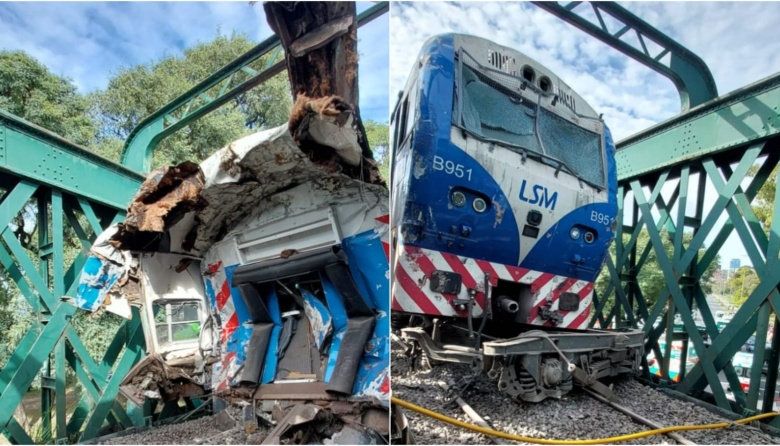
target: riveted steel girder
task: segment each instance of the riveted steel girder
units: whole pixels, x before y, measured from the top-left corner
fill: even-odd
[[[684,114],[669,119],[618,142],[616,156],[619,181],[627,180],[710,155],[743,147],[752,142],[764,141],[780,134],[780,77],[779,73],[701,105]]]
[[[118,403],[106,379],[117,357],[121,355],[125,362],[136,361],[143,352],[143,337],[128,338],[121,327],[105,355],[102,364],[98,367],[69,321],[77,309],[62,298],[75,296],[79,275],[92,242],[105,227],[122,217],[123,213],[82,196],[76,196],[57,188],[57,184],[44,184],[25,177],[14,177],[7,173],[0,173],[3,184],[9,187],[0,204],[0,263],[38,318],[19,343],[0,373],[0,431],[15,443],[31,444],[34,440],[12,416],[36,375],[42,379],[41,404],[41,436],[36,441],[61,442],[79,432],[84,417],[90,414],[93,425],[102,425],[107,416],[109,423],[132,426],[133,422]],[[68,423],[65,401],[65,376],[67,364],[73,368],[82,386],[95,404],[81,404]],[[38,233],[36,246],[29,246],[35,240],[19,241],[10,224],[14,218],[32,207],[36,212]],[[64,261],[64,247],[68,227],[79,237],[82,251],[68,266]],[[102,401],[111,402],[110,413],[98,410]],[[113,376],[122,379],[124,366],[116,369]],[[140,318],[136,316],[134,324],[138,326]]]
[[[145,177],[125,167],[107,160],[88,150],[42,128],[0,109],[0,172],[6,172],[17,178],[23,178],[60,189],[97,203],[119,209],[125,209]]]

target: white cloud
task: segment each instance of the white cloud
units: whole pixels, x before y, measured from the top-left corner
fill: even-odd
[[[679,96],[671,81],[548,13],[528,3],[483,3],[471,2],[453,3],[425,2],[421,3],[393,3],[391,17],[391,96],[401,89],[423,42],[433,35],[449,32],[473,34],[522,51],[554,71],[605,117],[616,138],[620,139],[679,113],[680,107]],[[730,2],[635,2],[622,5],[695,52],[708,63],[718,86],[720,95],[773,74],[780,66],[780,41],[771,38],[780,12],[780,3]],[[577,8],[589,8],[586,3]]]
[[[180,56],[184,49],[197,43],[213,39],[218,29],[225,35],[234,31],[244,34],[258,43],[271,35],[261,3],[242,2],[80,2],[58,3],[18,2],[0,3],[0,50],[23,50],[37,59],[56,74],[70,77],[82,93],[105,88],[111,75],[121,68],[151,62],[170,55]],[[361,110],[365,117],[387,122],[388,34],[387,25],[388,19],[386,14],[359,31],[361,62],[359,77],[361,89]],[[359,12],[371,4],[358,4]]]
[[[424,2],[420,3],[393,3],[391,14],[391,96],[395,102],[396,93],[401,90],[424,42],[433,35],[454,32],[476,35],[524,52],[556,73],[604,117],[617,141],[680,113],[680,98],[671,81],[605,44],[533,5],[521,2],[503,3],[462,2],[458,3]],[[780,70],[780,40],[774,38],[780,12],[780,2],[627,2],[620,4],[682,44],[702,58],[711,70],[721,95],[771,75]],[[724,259],[745,258],[745,250],[733,232],[720,252]],[[711,205],[714,195],[713,187],[708,184],[704,206]],[[615,19],[605,18],[611,31],[617,31]],[[591,7],[585,2],[576,9],[587,11]],[[717,231],[713,231],[706,243],[710,244]],[[591,11],[586,16],[595,17]]]

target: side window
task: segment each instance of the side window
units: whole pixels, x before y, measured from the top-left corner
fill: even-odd
[[[406,132],[406,120],[407,100],[406,96],[399,97],[399,102],[391,117],[391,142],[392,154],[396,151],[403,142]]]
[[[402,104],[399,110],[398,124],[398,147],[404,142],[407,132],[407,126],[408,104],[408,96],[405,96],[402,101]]]
[[[200,312],[198,302],[194,301],[184,301],[171,303],[170,301],[158,301],[153,304],[153,310],[156,334],[158,344],[174,343],[197,340],[200,334],[201,325],[200,322]]]
[[[391,144],[391,148],[393,152],[397,149],[403,135],[399,132],[401,125],[400,117],[403,107],[405,99],[400,92],[398,99],[398,101],[395,107],[391,116],[390,128]]]
[[[403,137],[401,143],[408,137],[408,133],[412,131],[414,126],[414,121],[416,117],[416,100],[417,90],[416,81],[412,83],[412,87],[408,94],[406,104],[406,116]]]

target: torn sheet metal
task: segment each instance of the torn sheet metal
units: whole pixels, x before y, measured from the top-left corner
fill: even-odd
[[[275,194],[267,199],[254,205],[258,214],[236,224],[235,228],[203,254],[202,272],[206,283],[206,290],[212,310],[219,316],[223,354],[232,354],[215,369],[213,379],[214,389],[227,389],[235,380],[245,358],[245,346],[251,336],[251,330],[244,332],[242,327],[251,326],[252,320],[240,292],[232,287],[232,273],[236,267],[268,258],[279,258],[287,247],[300,251],[322,246],[338,246],[340,241],[364,233],[373,233],[381,243],[381,236],[376,231],[376,218],[387,214],[387,191],[380,186],[362,184],[339,174],[303,184]],[[261,383],[266,384],[273,381],[276,373],[278,351],[282,349],[281,334],[275,331],[269,346]],[[334,292],[333,301],[326,295],[328,309],[336,329],[341,328],[342,335],[346,324],[346,315],[334,301],[341,299]],[[266,297],[266,304],[271,315],[280,319],[274,323],[282,325],[281,310],[273,292]],[[334,338],[330,344],[327,361],[333,360],[333,365],[325,368],[328,378],[335,364],[340,338]],[[388,263],[380,242],[377,261],[386,265],[380,278],[386,283]],[[303,232],[296,232],[298,228],[310,228]],[[341,237],[333,238],[336,231]]]
[[[316,99],[309,98],[303,94],[299,94],[292,109],[289,124],[289,129],[297,144],[314,159],[326,160],[334,154],[342,161],[352,166],[359,166],[363,157],[361,148],[359,144],[359,133],[355,127],[354,110],[350,105],[337,96],[332,96]],[[307,144],[310,141],[316,144]],[[325,153],[312,153],[316,151]]]
[[[87,260],[81,274],[76,297],[76,305],[80,308],[92,312],[100,308],[106,301],[109,292],[116,292],[115,286],[124,284],[132,267],[133,261],[129,252],[120,250],[109,243],[109,239],[117,233],[119,225],[113,225],[98,236],[90,251],[90,255]],[[130,320],[131,314],[129,304],[126,299],[117,298],[112,301],[109,307],[112,311]]]
[[[386,233],[381,225],[373,229],[345,239],[341,245],[348,257],[351,274],[361,295],[371,300],[377,314],[374,332],[366,345],[353,390],[354,397],[375,399],[388,408],[390,401],[389,371],[390,345],[389,335],[390,331],[389,284],[389,265],[384,247]]]
[[[76,305],[80,308],[92,312],[96,311],[104,302],[109,290],[113,288],[125,272],[125,268],[121,265],[115,264],[107,260],[104,260],[97,256],[91,255],[87,260],[83,269],[80,280],[76,300]]]
[[[364,172],[373,161],[365,159],[358,141],[359,133],[354,124],[354,113],[352,107],[335,96],[316,100],[301,99],[288,124],[246,136],[222,148],[198,165],[188,162],[173,167],[158,169],[150,174],[129,206],[127,217],[111,240],[115,247],[140,252],[163,252],[199,254],[221,239],[241,221],[257,215],[258,205],[283,190],[312,181],[320,181],[332,189],[340,187],[344,180],[364,178],[370,183],[385,184],[373,170]]]
[[[301,290],[304,302],[304,310],[310,325],[311,332],[314,337],[313,342],[318,351],[322,351],[326,341],[333,332],[333,319],[327,307],[318,299],[306,290]]]
[[[246,351],[251,335],[251,317],[248,309],[241,296],[240,291],[230,285],[233,272],[237,265],[232,265],[226,268],[221,260],[210,262],[207,256],[202,267],[202,273],[205,285],[205,292],[210,306],[210,310],[215,316],[217,323],[217,340],[218,344],[215,350],[221,354],[221,360],[214,364],[211,379],[212,388],[216,391],[223,391],[238,383],[246,356]]]
[[[292,408],[282,420],[280,420],[276,427],[270,431],[268,435],[262,444],[269,445],[281,444],[281,438],[287,431],[296,426],[314,421],[316,419],[322,419],[322,416],[326,414],[319,405],[311,404],[301,404]]]
[[[179,366],[175,367],[169,366],[161,356],[153,354],[144,358],[130,370],[120,384],[120,392],[138,405],[142,405],[144,400],[148,398],[158,398],[164,401],[178,400],[182,396],[195,397],[205,394],[201,383],[192,377],[193,368]]]
[[[333,334],[331,342],[331,347],[324,375],[324,381],[329,382],[335,369],[342,340],[347,327],[347,316],[345,307],[341,296],[338,291],[327,277],[326,275],[321,275],[321,280],[327,304],[332,318]]]
[[[313,181],[334,192],[349,182],[351,176],[338,173],[344,169],[344,165],[330,160],[320,160],[312,155],[315,161],[301,149],[287,130],[287,124],[279,127],[247,136],[230,144],[205,160],[201,165],[206,181],[201,196],[209,205],[197,213],[198,226],[193,248],[202,253],[215,242],[222,239],[243,221],[249,221],[270,207],[265,204],[273,199],[278,203],[277,195],[282,191]]]
[[[241,391],[240,381],[252,332],[251,316],[239,290],[231,286],[233,271],[240,266],[329,246],[346,251],[350,270],[360,295],[369,308],[376,309],[378,323],[365,346],[349,400],[370,400],[372,404],[389,405],[389,350],[380,330],[389,328],[387,302],[388,264],[386,254],[386,225],[376,223],[388,212],[386,187],[367,183],[349,175],[349,157],[357,153],[348,134],[340,152],[331,146],[331,159],[324,161],[302,151],[285,125],[237,140],[202,163],[199,171],[188,165],[154,173],[131,205],[132,218],[123,226],[121,236],[105,235],[102,257],[126,261],[132,249],[140,263],[138,274],[144,300],[147,338],[156,338],[152,304],[198,299],[203,303],[201,336],[194,347],[192,342],[156,342],[149,351],[164,365],[151,362],[129,382],[123,383],[123,392],[135,399],[152,398],[194,393],[193,386],[215,394],[234,394]],[[320,357],[319,368],[292,371],[325,388],[337,360],[347,318],[338,293],[318,294],[300,302],[299,333],[312,333],[313,357]],[[286,315],[295,309],[287,295],[262,294],[275,325],[266,355],[260,386],[285,386],[285,392],[304,385],[295,380],[276,385],[288,375],[277,376],[285,349],[282,333]],[[106,277],[100,286],[109,290],[121,280],[122,275],[98,274]],[[316,131],[307,133],[308,143],[321,144],[325,140]],[[309,128],[327,129],[326,125],[311,127],[321,116],[309,109]],[[344,398],[323,392],[330,401]],[[149,375],[162,388],[144,381]],[[184,373],[174,380],[171,375]],[[342,128],[351,126],[348,119]]]

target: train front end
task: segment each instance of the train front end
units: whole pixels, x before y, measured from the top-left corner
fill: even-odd
[[[479,362],[502,390],[517,400],[536,401],[565,394],[583,369],[596,378],[631,372],[638,366],[636,354],[642,343],[641,332],[616,334],[588,329],[595,281],[613,238],[617,210],[614,147],[609,131],[594,110],[551,71],[521,53],[473,36],[443,35],[427,41],[394,116],[393,217],[393,310],[397,328],[403,325],[402,334],[432,361]]]

